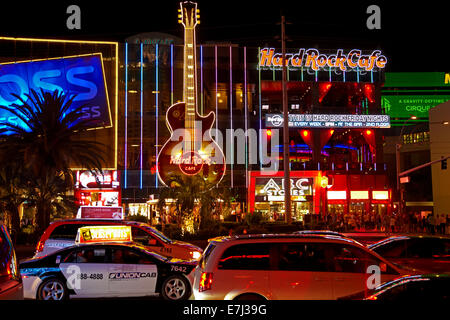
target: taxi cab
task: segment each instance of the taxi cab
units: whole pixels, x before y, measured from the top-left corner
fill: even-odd
[[[74,245],[78,229],[85,226],[118,225],[127,226],[131,227],[133,239],[134,242],[143,246],[147,249],[167,257],[188,260],[199,260],[203,251],[200,247],[194,245],[186,242],[173,240],[169,238],[155,228],[145,223],[139,222],[116,219],[104,219],[83,218],[79,219],[71,219],[56,221],[50,224],[41,237],[37,245],[34,257],[41,257],[52,253],[63,248]]]
[[[159,295],[168,300],[184,300],[189,298],[192,293],[191,285],[192,277],[191,273],[197,262],[193,260],[188,261],[165,257],[149,250],[144,246],[132,242],[131,226],[94,226],[80,228],[77,234],[75,245],[65,248],[43,257],[33,258],[22,262],[19,267],[22,278],[24,295],[24,299],[55,300],[62,300],[70,298],[94,298],[150,296]]]

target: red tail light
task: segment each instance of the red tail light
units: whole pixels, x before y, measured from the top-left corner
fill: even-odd
[[[42,252],[44,248],[45,241],[42,241],[40,240],[37,245],[36,250],[36,252]]]
[[[201,275],[199,285],[199,292],[205,291],[207,290],[211,290],[212,288],[213,277],[213,273],[205,272],[204,271]]]

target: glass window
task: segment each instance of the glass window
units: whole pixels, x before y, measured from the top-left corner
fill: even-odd
[[[149,240],[153,239],[147,232],[137,227],[133,227],[131,230],[131,234],[134,242],[141,244],[145,246],[150,245]],[[153,245],[155,245],[157,243],[154,241]]]
[[[203,269],[204,269],[209,258],[211,254],[214,250],[215,249],[215,245],[211,242],[210,242],[204,252],[201,259],[200,263],[199,263]]]
[[[240,245],[235,245],[226,249],[219,261],[218,269],[236,270],[270,270],[270,257],[269,253],[270,247],[268,244],[242,244]]]
[[[49,237],[49,239],[62,239],[75,240],[77,233],[79,228],[84,226],[81,224],[64,224],[55,228]]]
[[[376,248],[374,248],[374,251],[383,257],[388,258],[401,258],[406,257],[406,241],[404,240],[398,240],[394,241],[388,242]]]
[[[307,271],[330,272],[334,272],[333,259],[333,248],[328,245],[316,243],[293,243],[289,244],[278,244],[278,269],[288,271]]]
[[[408,258],[431,258],[433,253],[433,249],[435,245],[437,245],[435,239],[418,238],[414,239],[408,239],[407,254]]]
[[[0,277],[6,275],[7,275],[7,268],[8,270],[7,264],[9,263],[10,257],[10,245],[7,237],[5,233],[5,227],[0,225]]]
[[[109,259],[108,258],[109,254],[109,249],[99,247],[101,248],[87,248],[76,250],[72,252],[68,255],[64,261],[64,263],[107,263]]]
[[[384,264],[382,261],[377,258],[369,253],[359,248],[349,245],[335,245],[334,260],[334,264],[336,272],[357,273],[366,273],[369,266],[375,265],[379,267],[382,273],[393,274],[397,274],[397,272]]]
[[[149,264],[153,263],[153,261],[150,256],[148,256],[143,253],[127,248],[113,248],[112,251],[112,263],[121,264]]]

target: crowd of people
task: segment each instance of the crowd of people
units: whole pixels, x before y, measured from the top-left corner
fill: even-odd
[[[366,214],[344,213],[334,215],[330,214],[326,216],[325,221],[328,228],[341,232],[356,231],[370,231],[393,232],[423,233],[436,234],[450,234],[450,214],[439,214],[435,216],[430,213],[427,215],[422,215],[418,212],[398,214],[388,214],[382,215],[371,212]]]

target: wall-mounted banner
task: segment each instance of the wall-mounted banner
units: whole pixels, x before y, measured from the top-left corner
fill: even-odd
[[[388,114],[393,118],[409,118],[413,115],[419,118],[427,119],[429,114],[429,110],[434,107],[438,105],[446,102],[450,100],[450,95],[383,95],[381,101],[381,105],[387,115]]]
[[[16,94],[27,102],[27,94],[31,94],[31,88],[39,93],[43,90],[48,93],[57,90],[76,95],[72,105],[72,109],[82,107],[79,119],[88,120],[93,128],[108,127],[112,125],[110,109],[101,54],[95,54],[66,57],[20,62],[15,62],[0,64],[0,105],[12,108],[14,104],[21,104],[20,100],[11,94]],[[0,124],[7,122],[27,129],[26,124],[9,112],[4,110],[0,110]]]
[[[390,128],[390,115],[366,115],[344,114],[289,114],[289,127],[292,128]],[[283,126],[283,116],[279,114],[266,114],[266,118],[265,122],[266,128],[275,128]]]
[[[345,54],[343,49],[338,49],[335,54],[327,54],[321,53],[316,49],[306,49],[302,48],[296,53],[286,53],[286,66],[291,69],[304,67],[317,71],[328,69],[338,69],[342,71],[371,71],[379,69],[384,69],[387,62],[386,56],[382,55],[380,50],[375,50],[368,54],[363,54],[361,49],[353,49]],[[274,69],[281,68],[283,64],[281,52],[276,52],[274,48],[265,48],[260,50],[258,66],[262,69]]]

